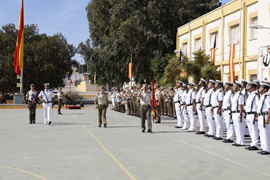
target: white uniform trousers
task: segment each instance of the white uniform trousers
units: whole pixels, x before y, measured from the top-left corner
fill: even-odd
[[[45,124],[51,121],[51,115],[52,107],[52,103],[43,103],[43,108],[44,120],[44,124]]]
[[[112,102],[112,106],[114,110],[115,108],[115,98],[113,97],[111,98]]]
[[[258,125],[260,132],[260,139],[261,143],[262,151],[265,151],[270,153],[270,124],[265,124],[265,127],[263,127],[263,116],[259,116],[258,119]],[[265,117],[265,121],[267,117],[267,116],[266,114]]]
[[[244,120],[245,130],[244,135],[250,135],[249,129],[246,121],[246,118],[244,118]]]
[[[186,108],[185,110],[185,105],[182,105],[181,108],[181,112],[180,112],[182,115],[184,119],[183,118],[184,122],[183,129],[187,129],[188,127],[188,114]]]
[[[254,146],[258,148],[258,138],[259,134],[258,129],[258,123],[256,120],[254,124],[253,124],[255,116],[254,114],[247,114],[246,118],[246,122],[249,130],[251,139],[251,143],[250,146]]]
[[[190,128],[187,130],[194,131],[196,130],[196,119],[194,115],[193,106],[192,104],[191,106],[187,106],[188,118],[189,116],[190,124]]]
[[[202,106],[202,110],[200,110],[200,104],[197,104],[196,106],[199,119],[200,126],[200,130],[201,132],[205,132],[205,115],[204,106]]]
[[[217,114],[217,109],[219,108],[214,108],[213,111],[215,122],[216,129],[214,130],[216,130],[215,137],[222,138],[223,136],[223,121],[222,114]],[[220,113],[222,113],[221,111]]]
[[[226,133],[227,135],[226,134],[226,139],[229,139],[233,141],[234,139],[234,127],[232,123],[232,120],[230,116],[230,110],[227,110],[223,112],[224,121],[225,123],[223,124],[226,124],[227,131]]]
[[[179,105],[181,104],[179,103],[175,103],[175,111],[178,123],[177,122],[177,126],[182,127],[183,123],[183,120],[180,114],[181,113]]]
[[[211,111],[211,107],[206,107],[205,112],[206,110],[206,116],[209,129],[207,134],[209,135],[213,135],[214,137],[215,133],[215,123],[213,115]]]
[[[244,145],[245,143],[244,137],[245,127],[245,122],[244,124],[243,118],[242,118],[242,122],[241,123],[239,117],[240,113],[234,113],[232,114],[233,122],[234,126],[236,135],[236,144]],[[244,116],[244,115],[243,113],[242,117]]]

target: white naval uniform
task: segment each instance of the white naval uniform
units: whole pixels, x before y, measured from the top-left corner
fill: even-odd
[[[112,106],[114,110],[115,108],[115,102],[116,92],[114,91],[112,91],[111,94]]]
[[[54,95],[52,91],[48,90],[49,91],[44,90],[40,92],[39,97],[40,97],[44,100],[43,105],[44,122],[44,124],[46,124],[50,122],[51,120],[52,103],[52,98],[54,98]]]
[[[213,88],[208,90],[204,97],[204,103],[206,116],[209,129],[207,134],[210,135],[214,136],[215,134],[215,124],[214,117],[211,111],[211,101],[214,91],[213,91],[214,89]]]
[[[248,93],[245,87],[244,89],[241,90],[241,93],[244,97],[244,108],[243,106],[244,110],[243,113],[245,110],[246,102],[249,95],[249,91]],[[245,115],[243,118],[245,127],[245,130],[244,135],[249,135],[249,131],[246,120],[246,119]]]
[[[221,101],[223,101],[224,95],[223,91],[221,89],[217,89],[213,94],[211,100],[211,104],[213,108],[213,113],[215,121],[216,131],[215,137],[220,138],[224,137],[223,136],[223,125],[222,110],[222,106],[220,109],[220,114],[217,114],[217,112],[220,100]]]
[[[241,121],[239,118],[240,112],[240,105],[244,105],[244,96],[238,91],[232,98],[231,103],[232,101],[232,109],[231,107],[232,113],[232,117],[235,130],[236,136],[236,144],[243,145],[245,144],[244,135],[245,129],[245,125],[243,121],[244,119],[244,113],[242,113],[242,117]]]
[[[204,106],[201,107],[201,111],[200,108],[202,99],[205,95],[206,93],[206,89],[203,87],[201,87],[196,95],[196,106],[199,119],[200,126],[200,130],[198,131],[203,132],[205,132],[205,115]]]
[[[260,138],[262,151],[266,151],[266,152],[270,153],[270,124],[265,124],[265,128],[264,126],[264,122],[262,121],[265,121],[267,117],[267,115],[261,116],[263,115],[259,115],[258,118],[258,125],[260,133]],[[270,108],[270,103],[269,105],[270,97],[265,94],[261,96],[257,107],[257,113],[268,113],[268,112]]]
[[[246,103],[245,109],[246,115],[246,121],[250,134],[251,138],[251,142],[250,146],[254,146],[258,148],[258,135],[259,137],[258,128],[258,121],[255,121],[255,114],[257,110],[257,106],[259,101],[258,95],[257,95],[256,91],[253,91],[248,97]]]
[[[174,98],[172,99],[174,99],[175,107],[175,111],[178,123],[177,124],[178,127],[182,127],[183,123],[183,120],[180,113],[181,113],[180,106],[179,108],[181,97],[181,96],[183,92],[182,88],[178,88],[175,92]]]
[[[231,105],[231,101],[234,94],[233,94],[232,90],[230,90],[226,92],[225,97],[224,95],[222,110],[223,108],[223,116],[225,124],[226,124],[227,131],[226,135],[227,133],[226,139],[229,139],[233,141],[234,139],[234,127],[232,121],[232,119],[230,115]]]
[[[196,129],[196,119],[194,115],[193,104],[194,99],[196,99],[196,94],[195,90],[191,89],[188,92],[186,99],[186,102],[187,110],[190,122],[190,128],[187,130],[191,131],[195,131]]]
[[[182,130],[183,129],[187,129],[188,127],[188,114],[186,109],[185,108],[186,101],[187,95],[187,91],[183,91],[182,95],[181,96],[181,112],[179,112],[183,115],[182,116],[181,118],[185,118],[183,120],[184,122]]]

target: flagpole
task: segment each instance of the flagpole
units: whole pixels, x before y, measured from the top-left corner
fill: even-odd
[[[20,89],[20,93],[23,93],[23,69],[21,69],[21,77],[20,81],[21,85]]]
[[[130,90],[132,86],[132,75],[131,73],[130,80]],[[132,67],[132,52],[131,54],[131,69]],[[131,71],[132,73],[132,70]]]

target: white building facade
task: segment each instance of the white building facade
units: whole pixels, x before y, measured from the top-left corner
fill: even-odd
[[[258,29],[250,28],[251,24],[261,25],[265,27],[270,27],[270,0],[235,0],[214,10],[178,28],[177,35],[177,50],[181,49],[183,53],[189,57],[189,60],[193,60],[193,53],[200,49],[204,50],[207,54],[211,55],[211,49],[216,48],[215,57],[215,65],[220,67],[221,75],[221,80],[225,81],[229,80],[229,62],[230,44],[235,43],[235,51],[234,68],[235,80],[239,80],[243,79],[250,80],[270,80],[270,66],[265,66],[262,59],[267,57],[266,56],[270,47],[270,29],[262,28],[264,29]]]

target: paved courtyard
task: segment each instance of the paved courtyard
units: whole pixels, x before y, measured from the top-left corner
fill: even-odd
[[[37,109],[37,124],[28,124],[28,110],[24,109],[0,109],[0,180],[36,180],[40,179],[55,180],[78,180],[82,179],[89,180],[119,180],[123,179],[152,180],[174,180],[181,179],[185,180],[190,179],[227,180],[242,179],[249,180],[259,179],[263,180],[270,179],[270,156],[262,156],[254,152],[247,151],[242,147],[236,147],[193,133],[189,133],[172,127],[175,125],[176,119],[170,120],[166,117],[162,124],[153,124],[153,133],[141,133],[140,124],[140,119],[117,112],[109,110],[107,114],[108,124],[108,128],[97,128],[97,112],[92,105],[80,110],[62,110],[64,115],[60,116],[56,115],[56,109],[53,110],[53,122],[51,126],[43,125],[43,120],[42,109]]]

